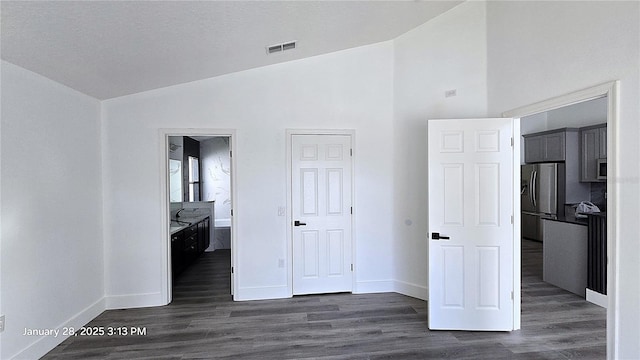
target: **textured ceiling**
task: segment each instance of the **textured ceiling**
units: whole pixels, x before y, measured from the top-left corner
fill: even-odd
[[[321,54],[392,39],[458,5],[459,1],[172,1],[1,1],[1,53],[2,59],[35,72],[99,99],[106,99],[267,65]],[[297,49],[267,56],[265,46],[289,41],[298,40]]]

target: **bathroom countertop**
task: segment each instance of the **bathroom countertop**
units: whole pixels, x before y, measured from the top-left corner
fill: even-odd
[[[207,214],[206,215],[192,216],[188,217],[184,216],[178,218],[178,220],[172,219],[170,226],[170,234],[172,235],[187,228],[188,227],[205,219],[211,216]]]

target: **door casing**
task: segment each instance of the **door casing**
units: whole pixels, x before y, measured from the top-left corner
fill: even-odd
[[[162,241],[161,258],[162,267],[161,272],[161,296],[165,300],[165,304],[169,304],[172,300],[172,285],[171,262],[170,254],[171,248],[170,233],[169,229],[170,225],[167,221],[170,213],[169,206],[169,193],[168,162],[169,136],[196,136],[229,137],[229,147],[233,155],[230,159],[231,173],[231,193],[232,213],[237,213],[237,191],[235,169],[237,169],[236,160],[236,129],[205,129],[181,128],[169,129],[163,128],[159,130],[159,159],[160,177],[161,222],[163,225],[161,229],[161,237]],[[231,267],[235,268],[237,261],[236,217],[231,215]],[[237,291],[237,281],[235,281],[235,273],[237,273],[237,268],[231,275],[231,295],[235,298]]]
[[[619,111],[619,97],[620,85],[619,80],[615,80],[545,100],[504,112],[503,117],[520,118],[607,96],[608,101],[607,114],[607,174],[616,174],[619,167],[620,150],[617,145],[617,135],[620,124]],[[618,321],[619,295],[619,290],[616,284],[619,274],[618,256],[619,242],[617,235],[619,233],[617,220],[618,206],[622,200],[614,176],[608,176],[607,181],[607,252],[608,256],[607,271],[607,318],[606,322],[607,332],[607,359],[617,359],[619,344],[619,336],[620,330]],[[517,303],[520,304],[520,294],[516,292]],[[521,266],[518,259],[518,269]]]

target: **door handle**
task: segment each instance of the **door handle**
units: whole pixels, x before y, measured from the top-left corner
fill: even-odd
[[[433,232],[431,238],[434,240],[438,240],[442,239],[447,240],[451,238],[447,236],[441,236],[440,233],[436,232]]]
[[[530,175],[529,188],[529,199],[531,204],[534,208],[535,210],[534,195],[534,177],[535,171],[532,170]]]
[[[536,171],[534,171],[533,176],[533,185],[532,194],[533,204],[536,209],[537,207],[537,178],[538,172]]]
[[[294,226],[305,226],[308,224],[304,223],[303,223],[297,220],[294,221]]]

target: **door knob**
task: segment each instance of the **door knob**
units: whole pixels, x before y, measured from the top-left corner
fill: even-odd
[[[441,236],[440,233],[437,232],[433,232],[431,238],[434,240],[447,239],[447,240],[451,238],[447,236]]]
[[[305,226],[308,224],[304,223],[303,223],[297,220],[294,221],[294,226]]]

